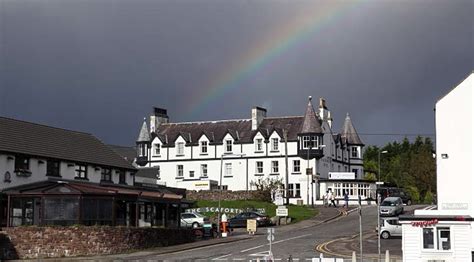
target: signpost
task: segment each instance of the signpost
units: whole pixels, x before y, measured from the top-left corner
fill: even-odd
[[[247,232],[250,234],[254,235],[257,230],[257,221],[254,219],[248,219],[247,222]]]
[[[361,199],[361,195],[358,196],[359,208],[359,221],[360,239],[360,261],[363,261],[363,244],[362,221],[362,213],[361,208],[362,210]]]
[[[270,258],[274,257],[272,255],[272,241],[274,241],[274,228],[268,228],[267,231],[268,234],[267,239],[269,242],[269,254]]]
[[[278,206],[276,210],[276,216],[283,217],[287,217],[288,215],[288,208],[285,206]]]

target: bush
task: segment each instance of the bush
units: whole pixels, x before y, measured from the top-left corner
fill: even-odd
[[[432,192],[431,191],[427,191],[426,195],[425,193],[424,201],[422,201],[426,204],[432,204],[434,203],[433,199],[434,201],[434,197]]]
[[[412,203],[420,203],[420,194],[418,190],[415,186],[410,186],[406,187],[406,190],[411,197],[412,199]]]

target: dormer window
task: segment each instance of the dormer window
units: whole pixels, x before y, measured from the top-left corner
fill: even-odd
[[[201,141],[200,148],[201,154],[207,154],[208,152],[208,142],[206,141]]]
[[[307,149],[308,148],[310,147],[310,136],[304,136],[302,137],[303,141],[303,148]]]
[[[184,155],[184,142],[178,142],[177,145],[177,156],[181,156]]]
[[[263,139],[259,138],[255,140],[255,144],[256,148],[255,147],[256,152],[262,152],[263,150]]]
[[[358,155],[358,148],[356,147],[352,147],[351,151],[352,149],[351,154],[352,158],[356,158],[360,157]]]
[[[225,152],[230,153],[232,152],[232,140],[226,140],[225,143]]]
[[[279,139],[277,138],[272,138],[272,151],[278,151],[279,149]]]
[[[161,145],[157,143],[158,144],[154,144],[154,155],[156,156],[160,156],[161,152]]]

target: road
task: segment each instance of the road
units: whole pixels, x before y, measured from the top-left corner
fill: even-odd
[[[314,249],[318,245],[327,242],[331,240],[354,235],[359,234],[359,219],[358,212],[354,212],[337,219],[323,224],[304,228],[297,228],[290,231],[283,227],[275,228],[275,239],[272,245],[272,252],[276,261],[282,260],[286,261],[291,254],[294,261],[305,261],[315,257],[319,257],[319,253]],[[266,229],[262,228],[257,235],[250,239],[232,243],[205,247],[173,253],[158,255],[130,257],[131,260],[192,260],[197,261],[201,260],[228,261],[248,261],[268,254],[269,248],[268,242],[266,234]],[[362,223],[363,231],[374,231],[377,224],[377,215],[375,206],[367,206],[362,209],[363,216]],[[387,244],[394,245],[394,248],[400,248],[401,241],[399,238],[397,245],[397,241],[386,241]],[[382,243],[382,250],[389,249],[392,247],[386,246]],[[406,207],[406,209],[413,210],[413,207]]]

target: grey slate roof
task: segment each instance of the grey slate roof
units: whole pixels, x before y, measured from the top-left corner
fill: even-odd
[[[220,144],[226,135],[230,134],[233,138],[236,144],[243,143],[253,143],[254,136],[259,132],[267,139],[276,131],[283,139],[283,129],[288,129],[288,141],[295,141],[303,123],[303,117],[297,116],[295,117],[288,117],[266,118],[264,119],[257,130],[251,130],[251,119],[237,120],[232,120],[205,122],[183,123],[166,123],[160,125],[153,137],[158,136],[164,146],[174,146],[174,142],[179,136],[183,137],[188,145],[198,145],[198,140],[204,135],[210,140],[210,144]]]
[[[137,152],[135,147],[122,146],[114,145],[108,145],[114,152],[121,156],[127,161],[131,164],[133,163],[136,157]]]
[[[323,133],[323,130],[322,130],[320,121],[316,114],[312,104],[311,101],[311,97],[309,97],[309,99],[308,103],[304,117],[304,121],[302,127],[300,131],[301,134],[314,133]]]
[[[141,177],[148,178],[157,179],[158,169],[159,168],[153,168],[146,167],[148,168],[140,168],[135,174],[136,177]]]
[[[343,141],[344,142],[348,144],[355,145],[364,145],[353,125],[349,115],[349,113],[347,113],[342,129],[341,134],[340,134]]]
[[[47,158],[51,158],[74,162],[78,162],[113,167],[135,170],[133,166],[91,134],[57,128],[3,117],[0,117],[0,152],[15,153]]]
[[[138,138],[137,137],[137,142],[149,142],[150,140],[150,134],[148,130],[147,124],[146,123],[146,119],[145,119],[142,125]]]

